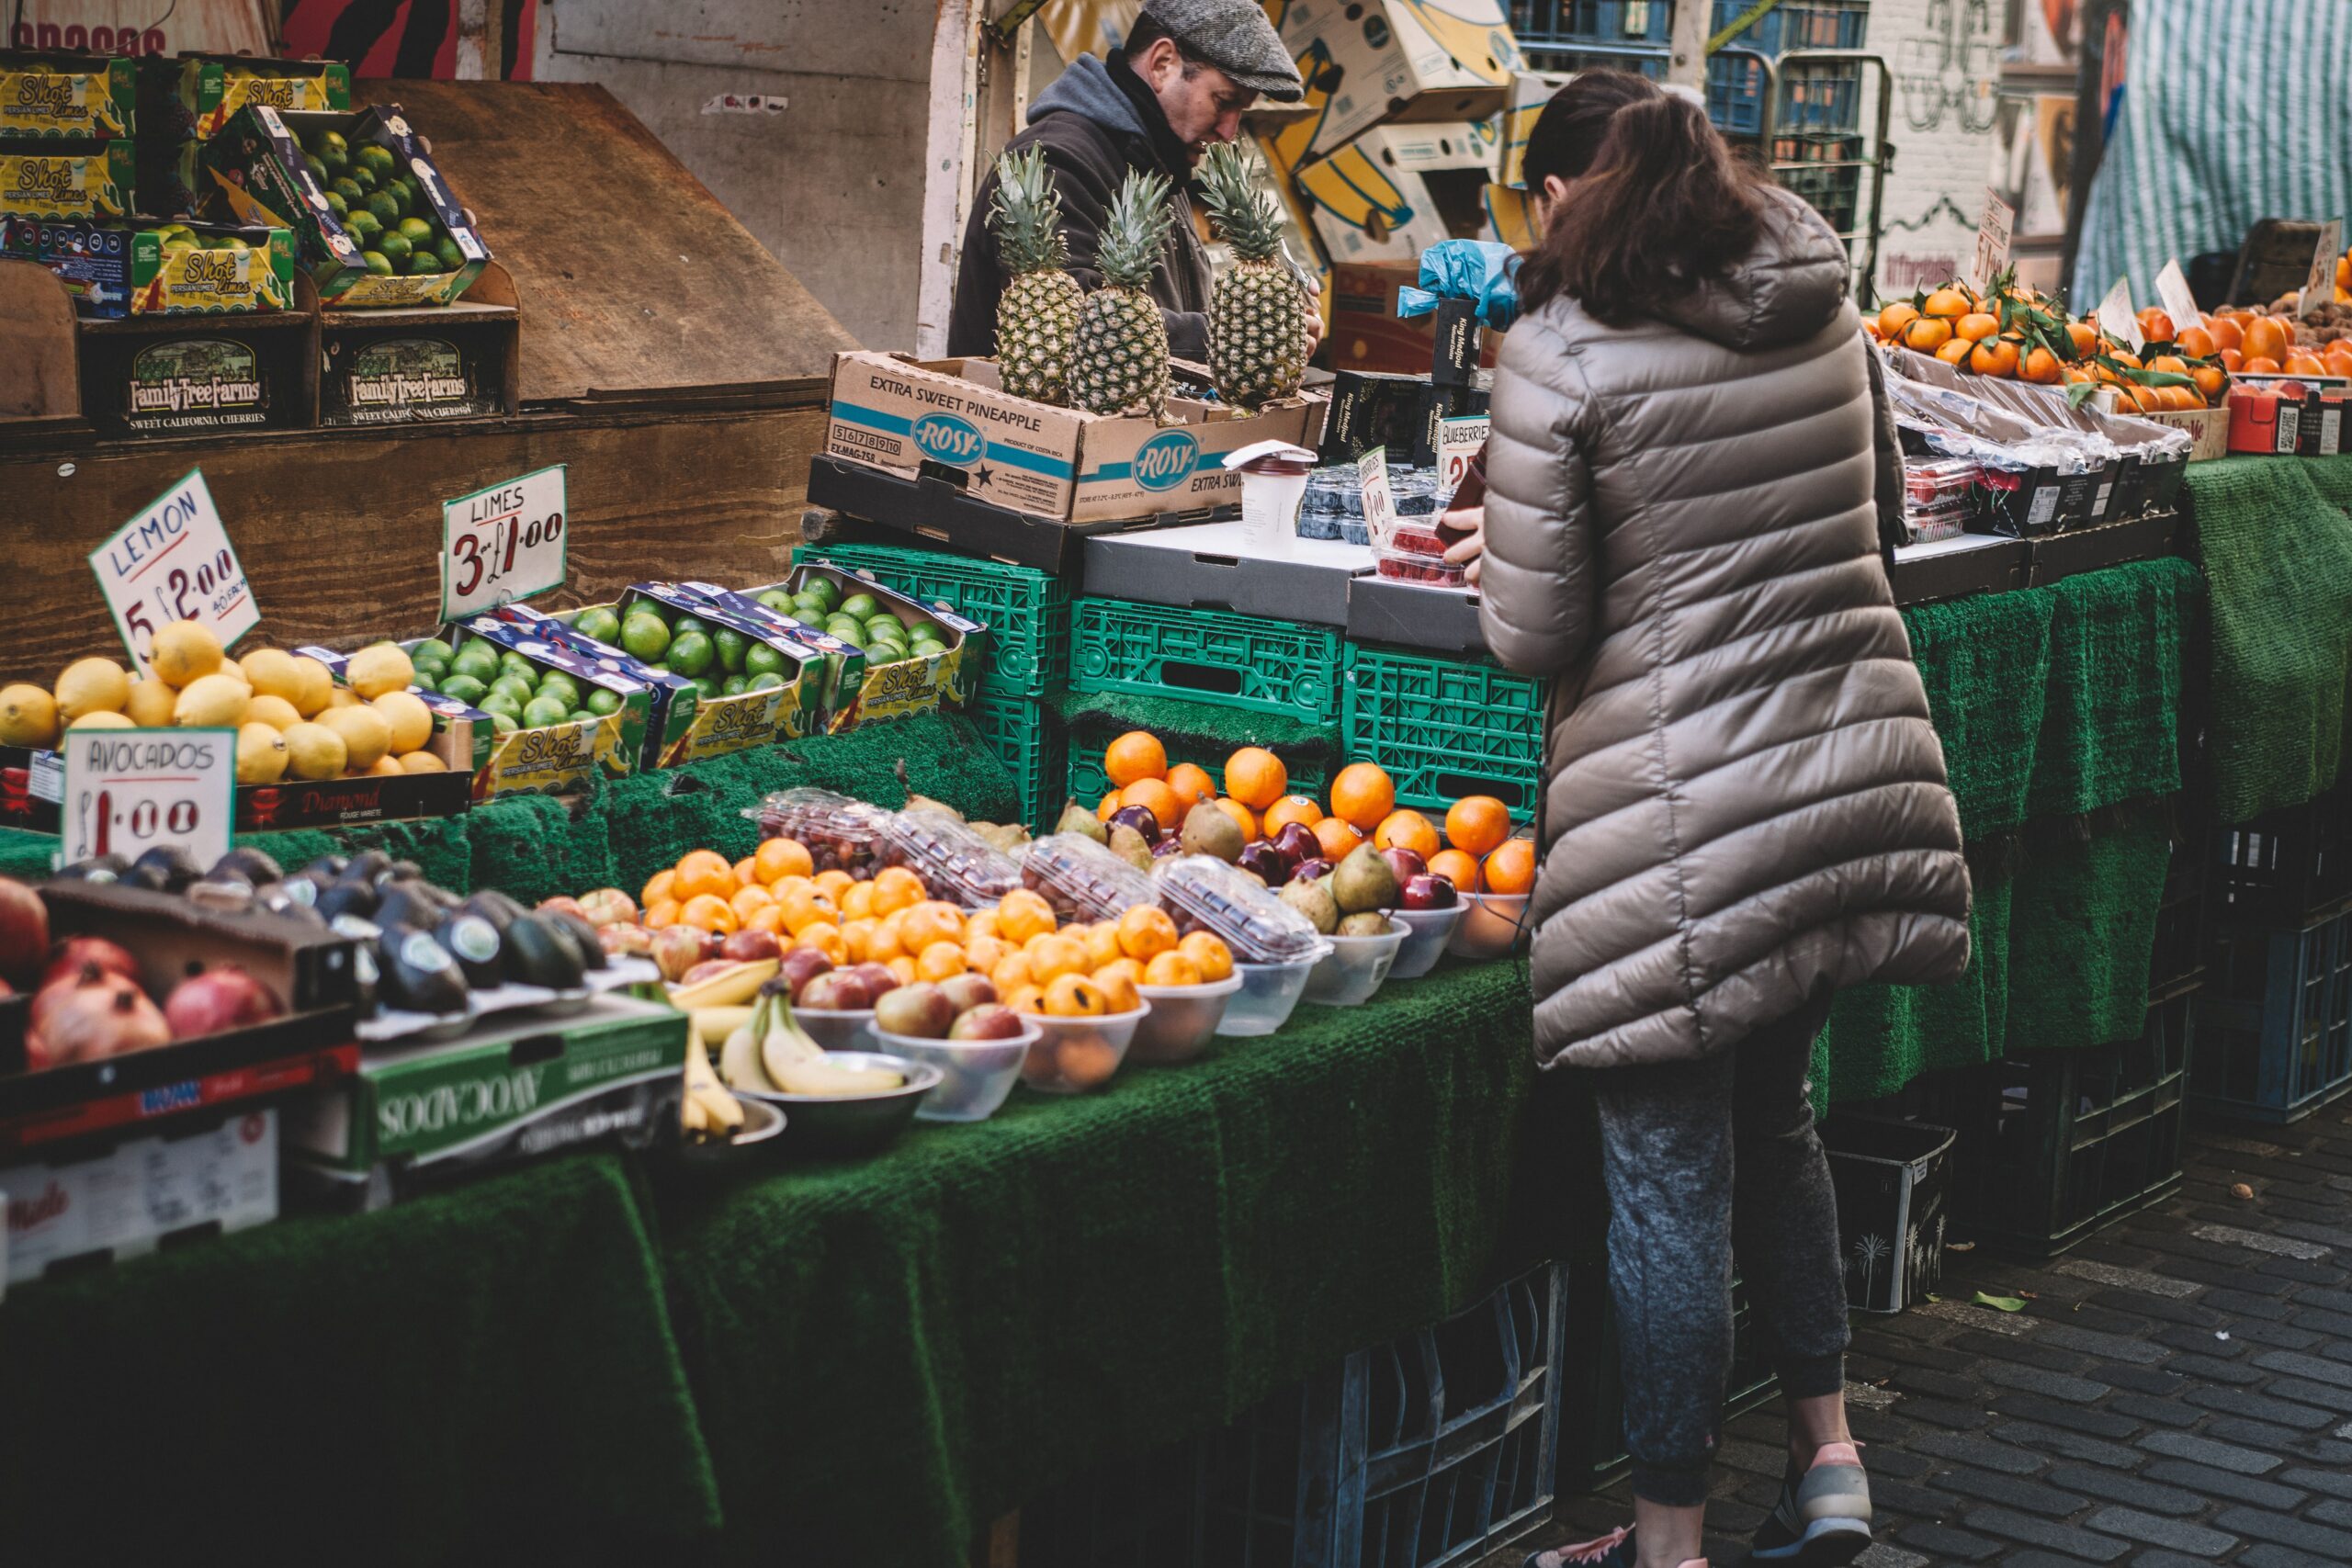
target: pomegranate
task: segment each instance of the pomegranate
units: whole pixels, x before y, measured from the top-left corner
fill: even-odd
[[[283,1010],[271,992],[245,970],[234,965],[220,965],[189,977],[174,988],[164,1004],[164,1016],[175,1041],[245,1027],[277,1017]]]
[[[85,967],[93,965],[104,972],[118,975],[135,984],[139,978],[139,966],[135,958],[120,945],[101,937],[83,935],[71,937],[59,943],[41,977],[42,987],[61,978],[77,976]]]
[[[19,986],[31,980],[40,972],[49,951],[48,919],[45,905],[31,888],[13,879],[0,878],[0,976]]]
[[[43,1010],[35,998],[40,1022],[28,1032],[28,1066],[36,1068],[96,1060],[169,1043],[172,1033],[161,1012],[134,984],[119,976],[93,970],[81,976],[43,989],[51,1004]]]

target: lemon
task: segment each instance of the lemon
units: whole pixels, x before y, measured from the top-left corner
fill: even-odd
[[[178,694],[172,686],[158,679],[147,678],[135,681],[130,685],[124,710],[136,726],[147,728],[162,728],[173,725],[175,707]]]
[[[174,710],[174,722],[182,727],[236,728],[245,723],[250,698],[244,683],[225,674],[214,673],[197,677],[178,694]]]
[[[395,753],[413,752],[429,742],[432,731],[432,714],[421,698],[407,691],[392,691],[376,697],[370,705],[384,716],[391,728],[390,750]]]
[[[24,682],[0,688],[0,744],[35,748],[53,747],[59,733],[59,716],[56,703],[49,692]]]
[[[441,773],[448,771],[446,763],[433,752],[419,750],[401,755],[398,760],[402,772],[409,773]]]
[[[128,701],[130,680],[120,665],[107,658],[92,657],[74,661],[62,671],[53,691],[59,713],[68,723],[92,711],[120,712]]]
[[[94,710],[75,719],[67,727],[69,730],[105,728],[129,728],[136,727],[128,716],[111,710]]]
[[[236,779],[240,784],[273,784],[284,777],[290,761],[289,750],[280,731],[266,723],[248,722],[239,728],[236,751]]]
[[[293,656],[293,664],[300,683],[297,693],[288,697],[301,716],[307,718],[312,717],[328,706],[335,690],[332,675],[325,665],[317,660],[305,655]]]
[[[314,780],[334,778],[345,771],[347,757],[346,747],[341,736],[322,724],[305,721],[290,726],[280,737],[288,748],[290,774],[297,779]]]
[[[353,773],[364,773],[390,750],[391,728],[385,716],[364,705],[332,707],[320,716],[317,722],[334,731],[344,741],[347,754],[346,768]]]
[[[239,662],[243,674],[256,694],[276,696],[292,704],[298,704],[304,687],[304,677],[294,656],[281,649],[264,649],[248,655]]]
[[[291,702],[282,696],[264,694],[253,697],[247,708],[247,721],[266,724],[281,732],[301,720],[300,714]]]
[[[345,674],[346,684],[362,697],[370,700],[388,693],[404,690],[413,680],[413,666],[407,653],[391,642],[380,642],[361,649],[350,659]]]
[[[363,705],[359,697],[346,687],[338,687],[334,689],[327,705],[328,710]]]
[[[195,681],[220,670],[224,656],[218,638],[206,627],[195,622],[184,620],[167,624],[154,634],[148,659],[157,677],[174,687],[183,689]]]
[[[373,776],[404,776],[405,771],[395,758],[388,754],[379,758],[365,773]]]

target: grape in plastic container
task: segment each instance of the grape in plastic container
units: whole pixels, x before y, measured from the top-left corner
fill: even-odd
[[[1062,922],[1114,919],[1128,908],[1154,903],[1157,893],[1148,875],[1089,838],[1074,833],[1058,833],[1034,840],[1025,849],[1021,868],[1022,884],[1046,898]]]
[[[757,822],[763,838],[785,837],[799,842],[810,852],[816,871],[841,870],[861,879],[871,876],[884,825],[892,814],[877,807],[819,788],[801,786],[768,794],[758,806],[741,813]]]
[[[961,822],[935,811],[905,811],[884,814],[874,852],[876,866],[903,866],[917,873],[933,897],[972,909],[987,907],[1022,886],[1022,868],[1012,858],[986,843]]]
[[[1224,940],[1238,963],[1283,964],[1305,956],[1324,942],[1310,921],[1285,904],[1250,874],[1206,855],[1178,855],[1158,863],[1152,874],[1161,906],[1170,913],[1182,933],[1205,929]]]

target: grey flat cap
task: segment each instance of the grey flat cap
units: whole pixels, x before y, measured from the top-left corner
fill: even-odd
[[[1218,68],[1240,85],[1283,103],[1303,98],[1305,85],[1279,35],[1258,0],[1147,0],[1141,14],[1159,24],[1186,50]]]

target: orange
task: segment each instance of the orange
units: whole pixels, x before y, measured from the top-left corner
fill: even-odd
[[[838,901],[843,919],[866,919],[875,917],[876,913],[875,907],[876,890],[872,882],[857,882],[842,893]]]
[[[2019,366],[2019,352],[2017,343],[2002,338],[1986,338],[1976,343],[1970,355],[1967,367],[1973,373],[1997,378],[2013,378]]]
[[[2098,344],[2098,335],[2095,326],[2084,321],[2069,321],[2064,325],[2075,358],[2086,358],[2096,352]]]
[[[753,856],[759,881],[771,884],[786,875],[813,876],[813,862],[808,851],[795,840],[778,837],[767,840],[761,843]]]
[[[1090,966],[1097,968],[1118,960],[1123,956],[1117,922],[1108,920],[1089,925],[1080,938],[1086,949]]]
[[[766,889],[755,884],[740,888],[729,902],[740,923],[747,923],[758,910],[775,906],[775,900]]]
[[[1205,982],[1211,983],[1227,978],[1233,973],[1234,960],[1228,945],[1212,931],[1197,931],[1185,935],[1179,946],[1179,953],[1194,964]]]
[[[741,929],[763,931],[773,935],[782,935],[782,911],[777,906],[770,904],[757,909],[744,920]]]
[[[2335,269],[2335,282],[2339,288],[2352,288],[2352,251],[2348,251],[2346,256],[2337,258]]]
[[[2222,369],[2211,366],[2199,366],[2190,372],[2200,394],[2210,400],[2221,397],[2226,385],[2226,375]],[[2347,358],[2346,373],[2352,374],[2352,358]]]
[[[846,872],[835,868],[816,874],[811,879],[814,886],[837,903],[854,884],[854,879]]]
[[[2212,341],[2214,353],[2228,349],[2244,350],[2244,331],[2239,321],[2230,317],[2217,315],[2209,318],[2204,329]]]
[[[831,921],[819,921],[793,934],[793,946],[813,948],[823,953],[834,965],[842,965],[850,962],[846,941],[840,929]]]
[[[756,864],[754,856],[746,856],[733,863],[732,871],[738,887],[751,886],[759,881],[756,873]]]
[[[1242,831],[1245,840],[1253,840],[1261,837],[1261,825],[1257,815],[1249,807],[1230,797],[1220,797],[1214,803],[1235,820]]]
[[[1953,335],[1951,322],[1939,317],[1928,316],[1913,321],[1905,327],[1899,337],[1903,345],[1920,352],[1932,352],[1951,340]]]
[[[1462,797],[1448,808],[1444,822],[1445,838],[1452,846],[1476,857],[1488,852],[1508,838],[1510,827],[1509,810],[1499,799],[1491,795],[1476,795]]]
[[[963,948],[954,942],[943,940],[930,943],[922,949],[916,959],[916,971],[920,978],[934,981],[943,980],[967,972],[968,966]]]
[[[1170,765],[1162,741],[1148,732],[1137,730],[1123,734],[1111,742],[1104,751],[1104,771],[1114,785],[1123,790],[1128,785],[1144,779],[1163,780]]]
[[[1524,894],[1532,888],[1535,868],[1535,852],[1532,841],[1524,838],[1515,838],[1508,840],[1487,857],[1482,864],[1482,878],[1487,892],[1507,895]]]
[[[902,912],[899,917],[901,922],[900,942],[909,953],[920,955],[933,943],[947,942],[960,945],[964,933],[964,919],[961,911],[954,905],[940,900],[925,900]]]
[[[2189,367],[2181,357],[2176,355],[2159,355],[2148,360],[2147,368],[2153,371],[2186,376]]]
[[[2164,407],[2177,411],[2188,411],[2204,407],[2204,399],[2192,386],[2168,386],[2156,389],[2162,399]]]
[[[2065,384],[2092,384],[2096,379],[2089,371],[2075,366],[2067,366],[2063,372],[2063,378]]]
[[[2143,362],[2135,354],[2119,347],[2110,351],[2108,356],[2119,367],[2126,367],[2135,368],[2143,367]]]
[[[1121,792],[1115,788],[1105,794],[1097,804],[1096,810],[1098,820],[1107,823],[1122,804]]]
[[[1324,858],[1336,863],[1362,841],[1363,835],[1350,823],[1335,816],[1317,820],[1312,827]]]
[[[2324,357],[2329,375],[2341,378],[2352,378],[2352,349],[2346,349],[2340,339],[2336,344],[2331,344]]]
[[[2287,374],[2296,375],[2323,376],[2327,374],[2325,364],[2320,356],[2306,350],[2299,349],[2290,353],[2282,366]]]
[[[2037,384],[2058,384],[2062,378],[2062,367],[2056,356],[2047,348],[2037,345],[2026,355],[2018,368],[2018,378]]]
[[[1215,781],[1205,770],[1192,762],[1180,762],[1169,768],[1164,781],[1182,805],[1186,808],[1203,799],[1213,799],[1216,793]]]
[[[1004,958],[1018,951],[1000,938],[991,934],[975,936],[967,933],[963,951],[967,966],[974,972],[988,976]]]
[[[876,922],[871,919],[851,918],[843,920],[839,926],[850,964],[864,963],[874,957],[871,942]],[[781,919],[781,910],[777,908],[774,912]]]
[[[999,933],[1007,942],[1017,944],[1024,942],[1032,936],[1056,930],[1057,919],[1052,907],[1043,896],[1031,889],[1022,888],[1006,894],[998,903],[995,923]]]
[[[1866,314],[1861,319],[1861,329],[1872,341],[1884,342],[1885,334],[1874,317]]]
[[[1095,971],[1091,978],[1103,993],[1107,1010],[1113,1014],[1136,1010],[1143,1002],[1136,988],[1141,978],[1140,967],[1129,960],[1121,960]]]
[[[1375,849],[1403,848],[1426,857],[1437,852],[1441,847],[1437,830],[1423,814],[1417,810],[1401,809],[1392,813],[1380,823],[1373,837]]]
[[[679,909],[678,920],[683,923],[722,934],[730,934],[738,929],[739,921],[735,912],[724,898],[713,894],[698,894],[685,900]]]
[[[1008,991],[1000,987],[1003,1003],[1017,1012],[1033,1015],[1044,1012],[1044,989],[1034,984],[1024,984]]]
[[[2244,367],[2245,356],[2241,349],[2232,346],[2219,350],[2218,357],[2225,373],[2235,374]]]
[[[883,869],[873,879],[873,908],[877,915],[885,916],[911,907],[928,897],[928,891],[920,875],[903,865]]]
[[[2278,361],[2266,355],[2248,355],[2244,360],[2242,366],[2234,367],[2248,375],[2275,375],[2280,372],[2281,367]]]
[[[1897,301],[1886,305],[1876,317],[1876,324],[1879,333],[1884,338],[1893,338],[1910,321],[1918,318],[1921,312],[1907,302]]]
[[[1948,341],[1936,350],[1935,357],[1943,362],[1957,367],[1964,367],[1975,345],[1968,340],[1955,337]]]
[[[659,904],[672,901],[672,892],[675,880],[675,870],[665,869],[650,879],[641,890],[639,901],[640,908],[649,910]]]
[[[1033,986],[1036,983],[1034,966],[1026,954],[1014,951],[999,959],[988,971],[990,981],[1002,996],[1024,987]]]
[[[1057,977],[1083,974],[1091,968],[1085,944],[1079,939],[1057,932],[1041,938],[1027,954],[1033,973],[1039,983],[1050,985]]]
[[[840,912],[833,901],[820,891],[812,888],[807,892],[789,895],[776,901],[785,928],[797,937],[809,926],[820,923],[838,925]]]
[[[676,901],[665,898],[646,906],[642,922],[648,930],[659,930],[677,922],[682,907]]]
[[[1088,975],[1069,973],[1057,976],[1047,983],[1044,994],[1043,1010],[1049,1017],[1100,1017],[1110,1011],[1108,998],[1102,987]]]
[[[918,978],[915,960],[903,954],[882,961],[900,986],[911,984]]]
[[[1445,850],[1429,859],[1428,868],[1430,873],[1446,878],[1458,891],[1465,894],[1478,891],[1480,886],[1479,861],[1475,855],[1457,848]]]
[[[1172,918],[1164,910],[1155,906],[1140,905],[1125,909],[1116,922],[1115,942],[1120,954],[1146,962],[1159,954],[1178,948],[1180,938]]]
[[[1958,318],[1970,313],[1973,304],[1969,295],[1956,288],[1946,287],[1931,292],[1923,303],[1922,313],[1928,318]]]
[[[1370,832],[1395,807],[1395,788],[1390,776],[1374,763],[1360,762],[1348,765],[1333,779],[1329,792],[1333,815],[1362,831]]]
[[[1952,328],[1953,335],[1973,342],[1996,335],[2000,331],[1998,320],[1993,315],[1978,312],[1962,316]]]
[[[1121,793],[1125,807],[1141,807],[1149,811],[1164,831],[1177,829],[1181,825],[1182,813],[1188,804],[1180,802],[1174,791],[1162,780],[1152,778],[1138,781],[1125,787]]]
[[[2277,319],[2260,315],[2245,323],[2244,351],[2250,362],[2258,357],[2283,362],[2292,344],[2291,333]]]
[[[1310,795],[1293,794],[1284,795],[1266,809],[1262,818],[1264,830],[1271,836],[1289,823],[1295,822],[1310,827],[1323,818],[1324,813],[1318,803]]]
[[[769,886],[769,891],[779,902],[797,891],[805,892],[817,890],[817,885],[812,877],[795,875],[788,875],[779,879]]]
[[[2177,341],[2177,346],[2184,355],[2194,358],[2211,357],[2217,350],[2218,345],[2212,333],[2202,325],[2190,325],[2180,330]]]
[[[1178,951],[1162,952],[1146,965],[1144,984],[1158,987],[1194,986],[1205,983],[1201,968],[1189,957]]]
[[[1227,795],[1257,812],[1272,806],[1288,791],[1288,778],[1285,765],[1271,751],[1260,747],[1246,747],[1235,751],[1226,761],[1225,777]]]
[[[678,862],[671,892],[683,902],[699,896],[712,896],[723,899],[733,893],[737,886],[731,864],[721,855],[707,850],[697,850],[689,852]]]
[[[2137,323],[2143,338],[2150,343],[2168,343],[2174,341],[2176,334],[2175,324],[2167,312],[2159,307],[2151,306],[2142,309],[2137,314]]]
[[[967,944],[979,937],[1000,937],[998,908],[993,905],[966,915],[965,938]]]

